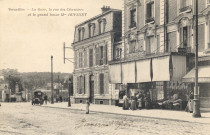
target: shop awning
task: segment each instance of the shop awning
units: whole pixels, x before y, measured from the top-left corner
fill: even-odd
[[[152,62],[153,78],[152,81],[170,81],[170,78],[169,65],[170,56],[164,56],[162,57],[154,58],[153,57]]]
[[[210,65],[206,66],[199,66],[198,69],[198,83],[210,83]],[[183,82],[195,82],[195,69],[193,68],[192,70],[185,75],[182,79]]]
[[[144,60],[136,61],[137,76],[136,81],[137,83],[146,82],[151,82],[151,78],[150,74],[151,70],[151,59],[146,59]]]
[[[171,74],[172,76],[171,81],[180,81],[185,74],[186,76],[186,56],[178,55],[172,55],[172,62],[171,64],[172,68],[171,72],[172,70]]]
[[[135,62],[125,62],[127,63],[122,63],[122,83],[135,83]]]
[[[122,79],[121,74],[121,64],[115,64],[113,65],[109,65],[109,77],[110,83],[121,83],[121,77]]]

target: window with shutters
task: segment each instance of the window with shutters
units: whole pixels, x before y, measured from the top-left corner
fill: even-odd
[[[205,48],[205,26],[204,25],[206,24],[202,24],[198,26],[198,51],[202,52]]]
[[[107,45],[103,46],[100,46],[96,48],[96,65],[100,65],[107,64]]]
[[[83,61],[82,58],[83,60],[82,53],[82,52],[79,52],[79,68],[82,68],[83,62]]]
[[[120,59],[121,59],[122,49],[122,48],[115,47],[115,55],[114,59],[117,59],[115,60]]]
[[[130,28],[136,27],[136,21],[137,23],[136,18],[137,20],[136,13],[136,9],[134,9],[130,11]]]
[[[80,94],[85,94],[85,76],[81,76],[77,77],[77,93]]]
[[[157,45],[156,47],[154,41],[154,36],[149,36],[151,37],[147,37],[146,42],[146,53],[148,54],[155,53],[157,49]]]
[[[81,76],[77,77],[77,93],[80,94],[81,94],[81,77],[79,77]]]
[[[190,39],[191,35],[190,37],[190,31],[188,26],[181,28],[181,30],[180,35],[181,33],[180,37],[180,41],[182,48],[187,48],[185,49],[189,48],[190,44]]]
[[[99,84],[100,94],[104,94],[104,74],[102,72],[99,76]]]
[[[92,67],[93,65],[93,49],[89,49],[89,67]]]
[[[185,49],[188,45],[188,31],[187,27],[183,27],[183,46]]]
[[[129,42],[129,53],[134,53],[135,51],[136,46],[135,48],[136,45],[136,40],[133,40]]]
[[[146,23],[149,23],[154,22],[154,1],[147,3],[146,8],[147,8],[146,19]]]
[[[87,67],[87,49],[85,49],[84,52],[84,67]]]
[[[103,46],[100,46],[100,50],[99,48],[100,54],[100,65],[103,65]]]

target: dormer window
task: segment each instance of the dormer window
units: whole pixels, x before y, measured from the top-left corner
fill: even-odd
[[[82,28],[78,28],[78,41],[80,41],[84,39],[84,32],[85,30],[83,26]]]
[[[154,22],[154,1],[147,3],[146,8],[147,8],[146,19],[146,23]]]
[[[92,37],[92,25],[89,25],[89,37]]]
[[[100,19],[98,20],[99,26],[99,34],[101,34],[105,32],[106,19]]]
[[[91,23],[88,25],[89,33],[89,38],[94,36],[95,24]]]
[[[78,29],[78,40],[81,41],[82,35],[81,36],[82,32],[81,29]]]
[[[134,9],[130,11],[130,28],[136,27],[136,9]]]
[[[103,31],[102,21],[99,21],[99,33],[100,35]]]

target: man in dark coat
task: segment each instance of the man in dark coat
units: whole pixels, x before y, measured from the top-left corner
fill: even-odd
[[[47,104],[47,103],[48,98],[46,94],[44,97],[45,104]]]

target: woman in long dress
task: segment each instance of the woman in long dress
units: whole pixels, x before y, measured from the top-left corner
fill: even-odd
[[[136,95],[134,95],[131,100],[131,104],[130,109],[132,110],[136,110],[136,104],[137,100]]]
[[[128,95],[124,95],[123,100],[123,110],[128,110],[129,108],[129,102],[127,96]]]

